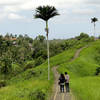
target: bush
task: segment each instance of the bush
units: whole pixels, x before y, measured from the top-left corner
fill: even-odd
[[[27,80],[31,78],[32,76],[36,76],[38,74],[36,72],[31,69],[30,71],[29,69],[25,75],[25,80]]]
[[[24,70],[25,70],[35,67],[35,62],[33,61],[29,61],[29,63],[28,61],[26,65],[25,63],[25,67]]]
[[[99,53],[95,55],[95,59],[98,64],[100,65],[100,54]]]
[[[35,61],[35,66],[37,66],[41,64],[45,61],[42,57],[38,57]]]
[[[22,69],[18,64],[12,64],[12,74],[14,75],[16,75],[23,70]]]
[[[89,38],[89,35],[85,33],[81,33],[80,36],[77,36],[76,39],[80,40],[84,38]]]
[[[38,91],[32,92],[29,94],[29,100],[45,100],[45,96],[46,96],[44,92],[40,90],[36,90]]]
[[[9,74],[9,73],[12,69],[12,63],[11,59],[5,56],[1,58],[0,61],[0,72],[4,74]]]
[[[0,82],[0,88],[7,86],[6,85],[6,81],[2,80]]]
[[[99,75],[100,73],[100,68],[99,66],[96,70],[96,74],[94,75]]]
[[[100,38],[100,34],[98,38],[99,40]]]
[[[90,38],[90,42],[93,41],[95,41],[95,39],[92,35]]]

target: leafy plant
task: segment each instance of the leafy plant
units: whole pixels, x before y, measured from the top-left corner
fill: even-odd
[[[45,93],[42,92],[44,91],[38,90],[34,92],[31,92],[29,95],[30,100],[45,100],[45,95],[46,97]]]
[[[95,75],[99,75],[100,73],[100,67],[98,67],[97,66]]]

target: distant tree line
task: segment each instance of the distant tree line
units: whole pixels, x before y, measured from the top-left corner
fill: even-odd
[[[46,45],[47,47],[46,40],[45,36],[41,35],[38,36],[34,39],[31,38],[27,35],[18,35],[20,36],[10,34],[6,34],[5,36],[0,35],[0,73],[7,74],[12,73],[16,73],[16,69],[17,71],[25,69],[26,66],[26,69],[29,68],[37,66],[43,63],[47,58],[47,50]],[[89,37],[87,34],[81,33],[80,36],[75,37],[75,38],[63,40],[49,40],[50,44],[50,57],[54,56],[64,51],[74,47],[80,47],[82,44],[87,43],[93,41],[93,37]],[[28,61],[32,61],[26,65]]]

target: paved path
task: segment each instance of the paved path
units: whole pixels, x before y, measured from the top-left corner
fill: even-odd
[[[55,77],[55,83],[53,89],[53,95],[51,99],[52,100],[72,100],[71,98],[71,96],[72,98],[71,93],[65,93],[67,92],[61,93],[60,94],[60,89],[58,83],[59,75],[56,69],[57,69],[57,67],[53,67],[53,69],[52,69],[54,73]]]
[[[75,100],[75,98],[70,91],[70,93],[63,92],[65,93],[60,93],[60,89],[58,84],[59,74],[56,69],[57,69],[57,67],[53,67],[52,71],[53,71],[55,78],[55,83],[53,89],[53,97],[52,95],[51,100]],[[72,61],[76,59],[79,55],[82,50],[88,46],[78,49],[74,56],[70,61]]]

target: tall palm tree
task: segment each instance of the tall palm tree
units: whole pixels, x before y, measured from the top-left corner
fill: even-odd
[[[48,21],[49,19],[54,17],[58,15],[59,15],[56,8],[54,6],[50,6],[46,5],[48,6],[39,6],[37,9],[36,7],[36,12],[35,16],[34,14],[35,18],[39,18],[45,21],[46,23],[46,28],[45,28],[47,39],[47,48],[48,62],[48,80],[50,80],[50,69],[49,56],[49,47],[48,34],[49,34]]]
[[[95,24],[94,25],[94,38],[95,36],[95,32],[96,22],[99,20],[95,17],[93,18],[91,18],[91,23]]]

